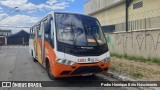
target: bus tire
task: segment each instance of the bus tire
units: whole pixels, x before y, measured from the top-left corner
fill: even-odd
[[[48,76],[51,80],[55,80],[58,79],[51,74],[51,70],[49,61],[46,62],[46,67]]]
[[[37,62],[37,59],[33,57],[33,61],[36,62]]]
[[[33,50],[31,50],[32,58],[34,62],[38,62],[37,61],[36,57],[35,59],[33,55]]]

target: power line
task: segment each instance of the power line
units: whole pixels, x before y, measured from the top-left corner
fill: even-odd
[[[24,26],[0,26],[0,27],[4,27],[15,28],[30,28],[32,27]]]

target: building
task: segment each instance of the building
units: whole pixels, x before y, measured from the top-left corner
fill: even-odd
[[[11,30],[1,30],[0,28],[0,45],[3,44],[1,45],[6,45],[7,43],[6,35],[7,36],[12,34]]]
[[[91,16],[98,18],[105,31],[109,30],[110,31],[120,32],[123,31],[129,31],[138,30],[151,29],[160,28],[160,21],[159,23],[160,17],[160,0],[87,0],[89,1],[84,4],[84,13]]]
[[[127,55],[136,57],[141,56],[139,57],[150,58],[158,58],[160,61],[160,54],[159,56],[160,50],[160,5],[160,0],[87,0],[89,1],[84,4],[84,13],[91,16],[95,17],[99,20],[106,35],[107,40],[110,52],[115,53],[121,55]]]
[[[7,36],[7,45],[21,45],[25,44],[28,45],[29,43],[29,33],[23,30],[20,31],[14,34]]]
[[[5,44],[5,36],[0,36],[0,46]]]
[[[7,36],[12,34],[11,30],[1,30],[0,28],[0,36]]]

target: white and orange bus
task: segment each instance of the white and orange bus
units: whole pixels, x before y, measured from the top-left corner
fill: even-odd
[[[107,71],[110,63],[109,57],[110,57],[109,51],[107,43],[105,39],[105,36],[101,28],[99,21],[95,18],[88,16],[80,14],[75,13],[57,12],[51,12],[44,18],[33,26],[30,30],[30,43],[29,43],[31,55],[32,55],[34,59],[32,60],[37,61],[45,67],[47,71],[48,75],[50,79],[55,79],[60,77],[81,76],[94,75],[92,74],[102,73]]]

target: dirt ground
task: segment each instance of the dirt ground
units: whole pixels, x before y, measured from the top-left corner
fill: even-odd
[[[155,64],[151,63],[146,63],[148,62],[144,63],[142,62],[137,62],[129,60],[123,58],[121,59],[122,58],[111,57],[111,65],[109,70],[112,72],[115,72],[120,74],[123,75],[130,77],[134,79],[146,81],[160,81],[160,65]]]

